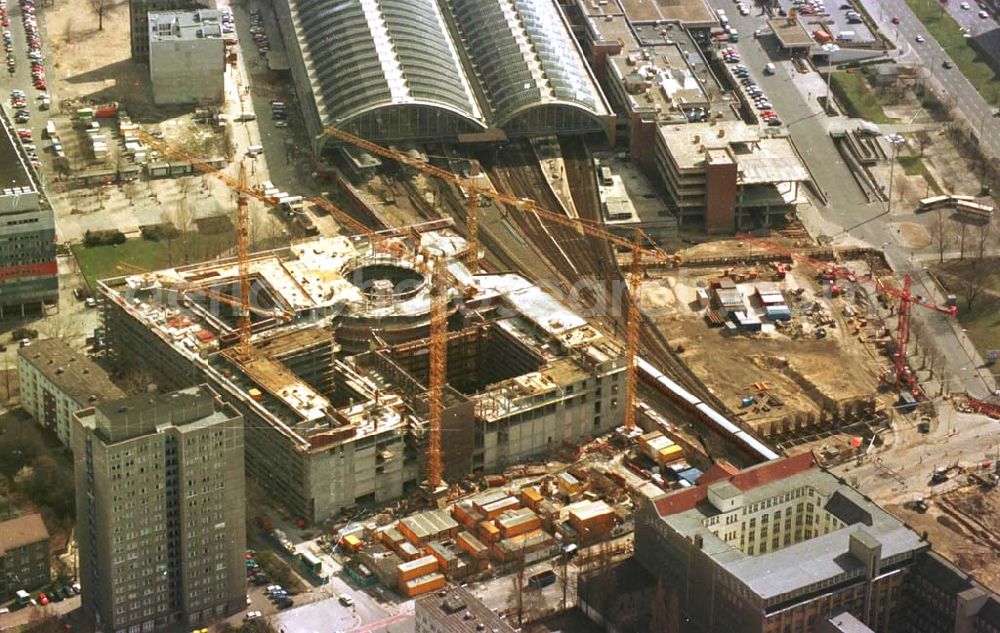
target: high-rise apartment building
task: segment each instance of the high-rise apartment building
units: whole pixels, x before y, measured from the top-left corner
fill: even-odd
[[[207,386],[202,385],[163,395],[142,394],[80,411],[74,415],[73,440],[76,461],[77,533],[84,608],[100,630],[117,633],[148,632],[173,623],[198,624],[245,608],[245,497],[242,417]]]
[[[24,315],[29,312],[38,312],[45,304],[58,302],[58,290],[54,214],[38,185],[35,174],[6,114],[0,114],[0,318]]]

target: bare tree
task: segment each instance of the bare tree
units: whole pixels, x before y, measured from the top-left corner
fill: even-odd
[[[110,0],[89,0],[91,8],[97,16],[99,21],[98,31],[103,31],[103,20],[107,11],[111,8],[111,4]]]
[[[963,282],[963,288],[966,298],[967,310],[971,311],[976,301],[981,294],[985,287],[981,275],[971,274],[966,276]]]
[[[936,217],[933,218],[928,228],[933,243],[937,248],[939,256],[939,263],[943,263],[944,259],[944,252],[951,243],[952,239],[952,232],[950,227],[945,220],[942,209],[938,209]]]
[[[964,221],[960,221],[959,224],[960,226],[959,233],[960,255],[959,259],[964,261],[965,251],[966,237],[968,228],[968,224]]]
[[[989,222],[977,226],[976,245],[976,256],[973,265],[975,268],[975,264],[984,259],[991,236],[991,223]]]
[[[919,150],[919,156],[922,157],[924,156],[926,146],[930,144],[931,140],[931,137],[928,131],[924,130],[921,130],[917,132],[915,139],[917,143]]]

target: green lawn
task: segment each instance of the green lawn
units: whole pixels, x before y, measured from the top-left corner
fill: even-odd
[[[87,282],[93,289],[95,280],[134,273],[136,269],[147,270],[155,270],[205,260],[226,252],[232,244],[232,236],[223,234],[187,233],[181,237],[173,240],[152,241],[141,238],[131,239],[120,245],[87,247],[82,244],[73,245],[72,249]],[[129,265],[119,267],[123,263]]]
[[[973,269],[970,260],[961,261],[953,260],[935,266],[938,277],[943,285],[958,297],[958,319],[982,356],[987,350],[1000,349],[1000,259],[987,259],[981,262]],[[980,293],[974,302],[972,309],[968,310],[966,286],[961,280],[973,276],[980,280],[985,290]]]
[[[955,63],[957,67],[976,88],[986,101],[994,105],[1000,103],[1000,81],[987,63],[981,60],[961,31],[961,27],[950,15],[939,0],[905,0],[935,39],[945,50]],[[924,60],[936,64],[940,64],[945,60]]]
[[[832,77],[831,88],[852,117],[862,118],[875,123],[889,123],[890,119],[884,114],[883,105],[879,98],[878,93],[871,89],[862,73],[858,72],[849,73],[845,72],[835,72]]]
[[[923,159],[918,156],[899,156],[897,160],[906,175],[911,176],[922,175],[928,184],[930,191],[936,195],[940,195],[944,192],[928,169]]]

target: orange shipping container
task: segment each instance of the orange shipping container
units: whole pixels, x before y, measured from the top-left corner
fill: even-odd
[[[544,499],[536,487],[526,487],[520,491],[520,498],[523,504],[533,510],[537,509],[538,504]]]
[[[521,504],[516,498],[509,496],[481,507],[481,511],[483,512],[485,519],[490,520],[507,510],[519,508]]]
[[[398,580],[400,583],[433,573],[438,571],[438,561],[433,555],[426,555],[418,559],[400,564],[397,568],[398,574]]]
[[[405,582],[402,587],[404,594],[408,597],[413,597],[442,589],[445,585],[445,577],[439,573],[433,573]]]
[[[488,556],[488,547],[473,535],[467,532],[460,532],[457,537],[456,542],[461,549],[475,558],[483,558]]]
[[[500,531],[491,521],[482,521],[480,524],[480,537],[488,543],[496,542],[500,537]]]

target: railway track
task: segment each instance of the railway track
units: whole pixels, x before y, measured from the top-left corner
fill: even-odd
[[[641,356],[660,367],[662,371],[715,409],[731,418],[733,414],[726,405],[714,395],[677,355],[659,328],[643,314],[640,332]],[[597,223],[602,221],[597,183],[592,161],[583,138],[568,137],[560,140],[568,181],[574,202],[581,219]],[[606,242],[597,238],[588,238],[591,246],[583,252],[599,262],[609,290],[627,287],[623,274],[618,266],[614,251]],[[624,319],[618,319],[615,324],[622,323],[615,333],[624,338]],[[625,292],[620,292],[623,309],[632,298]]]

